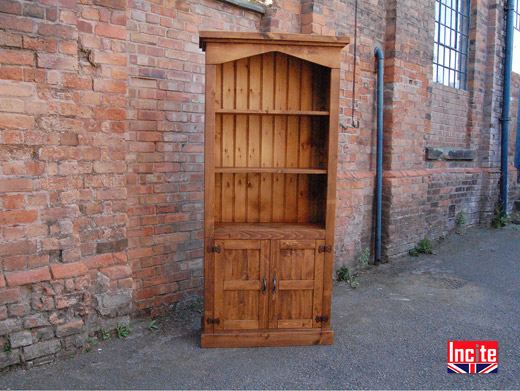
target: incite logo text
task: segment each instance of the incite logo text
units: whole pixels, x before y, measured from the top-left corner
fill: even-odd
[[[497,358],[498,352],[498,345],[497,341],[448,341],[448,354],[447,369],[448,373],[497,373],[498,369],[498,362]]]

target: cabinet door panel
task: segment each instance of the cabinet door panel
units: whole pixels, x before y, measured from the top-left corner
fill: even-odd
[[[282,240],[278,241],[272,241],[270,270],[271,274],[270,305],[269,328],[318,328],[322,326],[316,322],[316,316],[321,316],[323,288],[323,269],[324,255],[317,250],[323,245],[325,241],[305,240]]]
[[[264,293],[264,276],[267,282],[269,272],[268,268],[269,246],[269,241],[249,240],[223,240],[215,242],[220,248],[220,252],[215,255],[215,316],[220,322],[214,326],[216,330],[239,330],[267,328],[267,310],[268,298],[267,291]]]

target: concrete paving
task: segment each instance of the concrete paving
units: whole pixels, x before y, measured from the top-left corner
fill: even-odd
[[[335,332],[335,345],[319,347],[202,350],[198,346],[199,334],[195,320],[185,329],[173,325],[167,318],[159,322],[160,330],[153,332],[137,327],[127,340],[112,339],[98,344],[93,352],[47,366],[9,372],[0,377],[0,389],[302,389],[520,389],[520,232],[513,226],[502,230],[472,229],[463,236],[453,235],[435,247],[436,255],[415,258],[407,257],[395,262],[370,269],[359,277],[360,286],[353,291],[343,283],[335,283],[333,298],[333,328]],[[448,374],[446,368],[447,340],[497,340],[499,345],[499,374],[476,375]]]

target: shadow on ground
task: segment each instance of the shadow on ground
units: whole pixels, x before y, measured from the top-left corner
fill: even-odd
[[[520,389],[520,233],[516,225],[502,230],[472,229],[463,236],[451,236],[438,246],[436,255],[404,259],[368,270],[359,277],[360,286],[354,291],[343,283],[334,285],[332,326],[335,331],[335,346],[204,350],[199,348],[199,318],[195,311],[186,311],[181,323],[190,325],[182,328],[168,317],[158,322],[159,330],[152,333],[139,324],[126,340],[111,339],[95,346],[93,352],[53,364],[28,370],[14,370],[0,377],[0,387],[7,389],[246,389]],[[497,340],[499,345],[499,374],[475,375],[446,374],[447,340]]]

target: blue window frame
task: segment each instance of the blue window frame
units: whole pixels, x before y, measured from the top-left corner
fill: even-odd
[[[515,28],[518,30],[520,30],[520,0],[516,0],[515,3]]]

